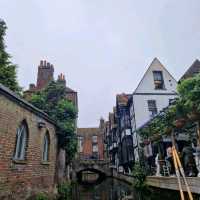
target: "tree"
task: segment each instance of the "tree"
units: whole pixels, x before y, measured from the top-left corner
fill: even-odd
[[[66,94],[65,85],[64,85],[58,81],[52,81],[45,89],[33,95],[30,102],[37,107],[45,112],[56,122],[57,126],[57,133],[59,137],[59,146],[64,149],[66,150],[67,156],[67,161],[70,162],[73,158],[75,155],[77,148],[77,141],[75,135],[75,125],[77,113],[77,111],[75,107],[71,102],[66,99]]]
[[[0,83],[4,85],[15,92],[19,93],[21,90],[21,89],[18,84],[17,80],[16,71],[17,66],[11,63],[10,58],[11,58],[9,54],[5,51],[6,47],[4,39],[6,32],[7,27],[4,21],[0,19]]]

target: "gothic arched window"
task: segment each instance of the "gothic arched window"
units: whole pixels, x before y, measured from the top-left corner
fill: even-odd
[[[20,125],[17,130],[16,137],[16,143],[14,157],[15,160],[25,160],[26,148],[27,148],[28,140],[28,129],[27,125],[25,121],[23,121]]]
[[[43,151],[42,160],[44,161],[48,161],[49,159],[49,155],[50,143],[49,134],[47,131],[44,137],[43,146]]]

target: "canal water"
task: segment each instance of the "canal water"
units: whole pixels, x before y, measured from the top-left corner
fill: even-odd
[[[147,190],[140,191],[132,189],[134,187],[123,182],[113,179],[108,178],[108,179],[97,185],[90,186],[76,185],[73,186],[73,195],[72,200],[170,200],[179,200],[180,198],[179,193],[174,191],[160,190],[150,188]],[[200,198],[198,197],[194,197],[194,200],[200,200]]]

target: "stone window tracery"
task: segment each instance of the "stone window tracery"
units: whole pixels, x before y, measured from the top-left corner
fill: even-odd
[[[15,160],[25,160],[26,149],[28,141],[28,130],[27,125],[25,121],[23,121],[19,127],[18,126],[16,137],[16,143],[14,157]]]

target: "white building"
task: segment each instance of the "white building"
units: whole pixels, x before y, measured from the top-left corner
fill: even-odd
[[[177,97],[176,89],[177,85],[177,81],[175,79],[167,70],[156,57],[150,65],[139,84],[133,94],[132,101],[130,108],[130,112],[131,122],[133,137],[133,142],[135,149],[135,159],[138,160],[138,144],[140,139],[138,135],[136,134],[136,130],[146,123],[149,120],[164,108],[168,106],[171,100]]]

